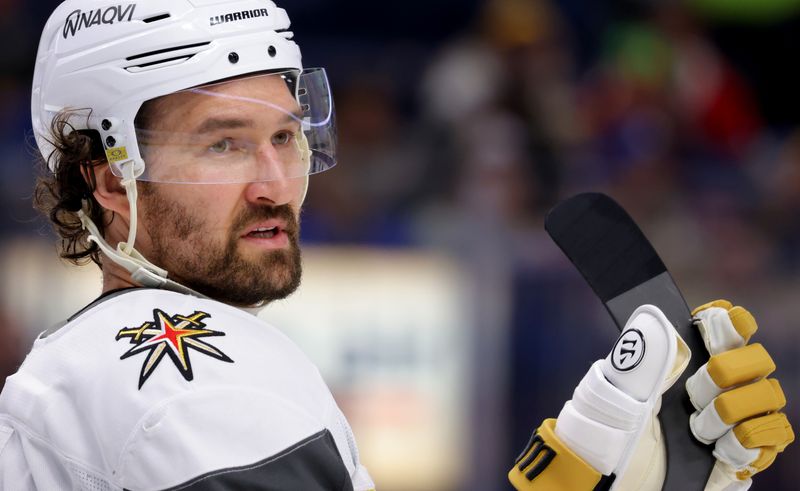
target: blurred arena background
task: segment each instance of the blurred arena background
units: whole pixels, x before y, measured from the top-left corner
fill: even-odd
[[[693,306],[721,296],[750,308],[762,325],[757,337],[772,352],[789,403],[789,419],[800,429],[800,169],[800,69],[794,55],[800,40],[800,0],[450,0],[401,2],[294,0],[280,3],[289,11],[307,66],[326,66],[333,81],[340,131],[340,166],[314,178],[304,214],[305,282],[300,292],[262,314],[297,340],[320,367],[353,425],[365,461],[382,491],[488,491],[509,489],[504,474],[533,429],[544,417],[555,416],[593,359],[606,355],[617,333],[603,308],[542,230],[543,215],[555,202],[576,192],[595,190],[610,193],[630,211],[656,245]],[[99,273],[93,265],[78,269],[59,263],[48,223],[31,209],[35,153],[29,125],[29,89],[39,32],[57,0],[0,0],[0,337],[0,383],[16,369],[37,333],[76,311],[99,293]],[[755,490],[795,490],[800,482],[800,444],[795,444],[755,483]]]

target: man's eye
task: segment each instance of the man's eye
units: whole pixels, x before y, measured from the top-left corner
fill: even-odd
[[[230,138],[226,138],[210,146],[209,149],[212,152],[221,154],[230,151],[232,148],[232,142]]]
[[[273,145],[284,145],[290,142],[294,135],[294,134],[288,131],[283,131],[278,133],[273,136],[272,141]]]

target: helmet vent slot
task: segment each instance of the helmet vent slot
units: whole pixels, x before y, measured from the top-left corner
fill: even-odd
[[[170,18],[172,14],[166,13],[158,15],[157,15],[143,20],[144,23],[151,23]]]
[[[149,57],[157,55],[195,48],[203,47],[207,46],[211,44],[210,42],[204,42],[202,43],[198,43],[187,45],[167,48],[163,49],[140,54],[134,55],[126,58],[127,61],[131,61]],[[196,52],[191,54],[193,55],[200,50],[196,50]]]
[[[133,73],[137,73],[154,69],[177,65],[189,60],[194,57],[194,53],[190,55],[184,56],[172,57],[155,61],[145,63],[138,65],[126,67],[126,70]]]

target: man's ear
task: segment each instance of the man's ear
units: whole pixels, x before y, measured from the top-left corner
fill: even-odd
[[[129,204],[125,189],[121,183],[121,178],[116,176],[112,173],[109,165],[105,163],[101,164],[82,167],[82,172],[87,182],[92,182],[91,176],[87,175],[88,172],[94,172],[94,187],[93,196],[102,207],[120,216],[127,222],[129,222],[130,214]]]

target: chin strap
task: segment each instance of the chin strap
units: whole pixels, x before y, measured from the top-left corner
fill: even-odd
[[[115,250],[106,242],[96,225],[82,210],[78,211],[78,215],[84,228],[89,232],[88,240],[95,243],[107,257],[130,273],[133,280],[145,287],[156,288],[161,288],[205,298],[205,296],[193,290],[167,278],[168,272],[150,262],[134,248],[137,231],[137,208],[138,192],[136,184],[135,166],[133,161],[119,166],[123,174],[122,183],[129,203],[130,215],[129,232],[127,242],[120,242]]]

